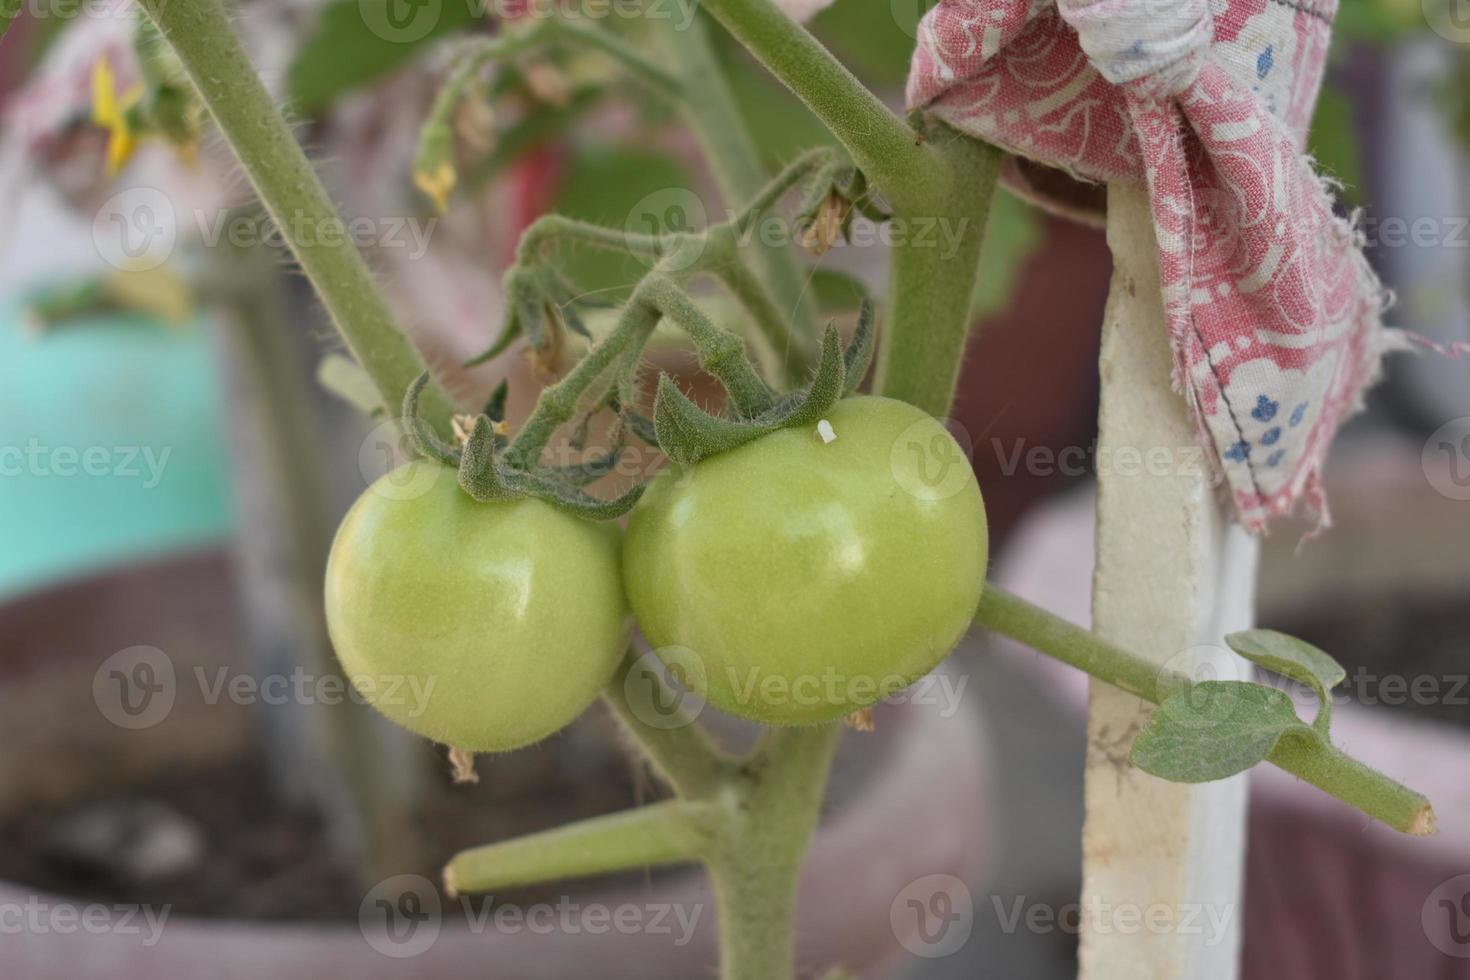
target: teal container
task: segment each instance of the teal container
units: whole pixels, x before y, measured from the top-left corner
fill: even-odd
[[[0,309],[0,597],[28,590],[52,581],[163,552],[218,542],[231,533],[233,522],[219,380],[206,321],[171,327],[145,317],[101,316],[76,320],[39,334],[22,327],[23,304],[13,302]]]

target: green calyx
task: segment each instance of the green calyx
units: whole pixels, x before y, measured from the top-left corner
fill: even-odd
[[[874,346],[872,305],[864,300],[852,341],[844,352],[835,326],[829,325],[824,336],[819,363],[810,383],[780,398],[752,418],[707,414],[686,397],[666,374],[661,376],[655,401],[653,421],[658,447],[674,462],[689,466],[704,458],[730,450],[778,429],[814,424],[840,399],[853,393],[870,367]]]
[[[407,389],[402,416],[419,453],[457,469],[459,486],[470,496],[480,502],[506,501],[527,496],[539,498],[589,520],[612,520],[628,512],[643,494],[644,486],[638,486],[608,501],[586,493],[580,488],[611,472],[620,458],[620,445],[595,459],[564,467],[538,467],[523,469],[509,465],[502,456],[507,441],[499,430],[504,402],[504,385],[492,397],[486,411],[476,416],[462,448],[445,443],[419,415],[418,402],[429,378],[426,371]]]

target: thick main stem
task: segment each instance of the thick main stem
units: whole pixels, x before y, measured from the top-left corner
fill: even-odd
[[[739,787],[745,798],[741,824],[723,838],[708,862],[720,910],[722,980],[785,980],[793,975],[796,888],[804,857],[817,824],[829,769],[841,732],[841,724],[775,730],[749,762]]]
[[[268,211],[357,360],[369,374],[390,410],[401,404],[405,391],[423,370],[422,361],[393,316],[385,298],[322,185],[235,36],[219,0],[137,0],[176,54]],[[433,385],[422,400],[424,415],[444,432],[452,406],[441,389]]]
[[[923,209],[931,205],[923,199],[942,177],[940,165],[919,141],[915,133],[874,95],[813,36],[771,0],[704,0],[703,6],[821,119],[848,151],[857,165],[897,208],[906,204]]]
[[[946,172],[938,204],[930,210],[916,210],[907,202],[895,205],[888,323],[878,365],[878,384],[885,395],[912,403],[937,418],[947,417],[955,396],[963,354],[972,323],[971,306],[978,273],[979,259],[1002,157],[1001,151],[936,124],[931,146]],[[940,229],[934,236],[919,233],[924,227]]]

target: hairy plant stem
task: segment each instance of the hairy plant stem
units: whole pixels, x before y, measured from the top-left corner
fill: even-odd
[[[914,212],[907,203],[894,205],[894,223],[906,222],[905,234],[894,233],[889,298],[889,323],[879,357],[875,384],[888,396],[912,403],[937,418],[947,417],[955,395],[965,347],[972,324],[971,309],[981,249],[1002,158],[1000,150],[936,125],[929,146],[947,174],[940,203],[932,210]],[[949,231],[935,240],[916,231],[927,223]]]
[[[1098,679],[1153,703],[1189,687],[1191,679],[1104,641],[1095,634],[988,584],[974,619],[979,624],[1077,668]],[[1421,835],[1434,832],[1434,816],[1428,799],[1352,758],[1323,740],[1286,736],[1267,757],[1270,762],[1395,829],[1408,834]]]
[[[936,416],[945,417],[952,403],[965,341],[971,325],[970,308],[987,218],[1001,159],[1000,151],[935,123],[922,135],[896,116],[813,37],[770,0],[705,0],[704,6],[827,125],[866,176],[891,204],[894,235],[888,323],[876,378],[884,394],[910,402]],[[917,229],[943,227],[949,235],[929,237]]]
[[[857,80],[822,44],[771,0],[703,0],[703,7],[815,113],[848,150],[857,165],[895,207],[932,213],[937,201],[929,195],[947,178],[943,166],[920,143],[918,135]]]
[[[682,114],[701,148],[727,206],[734,209],[758,194],[767,180],[757,149],[710,44],[702,17],[697,15],[695,0],[675,0],[676,16],[657,24],[656,31],[662,52],[680,83]],[[785,320],[793,325],[792,336],[805,341],[789,346],[787,377],[801,380],[814,362],[817,335],[814,304],[806,294],[802,271],[792,244],[769,244],[757,238],[752,244],[756,278],[773,292],[774,300]],[[688,23],[687,29],[676,29],[676,23]]]
[[[424,369],[422,360],[396,321],[378,285],[322,185],[235,36],[220,0],[138,0],[138,4],[172,47],[276,225],[356,359],[370,375],[390,412],[400,405],[409,386]],[[447,432],[452,405],[438,385],[431,385],[422,402],[423,415],[440,431]]]

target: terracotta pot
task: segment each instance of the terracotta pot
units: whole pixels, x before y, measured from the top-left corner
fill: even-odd
[[[165,718],[125,731],[139,714],[121,714],[117,676],[149,681],[116,652],[139,645],[164,649],[179,674],[245,664],[230,564],[221,553],[206,552],[118,570],[19,599],[0,611],[0,816],[134,785],[159,775],[222,762],[250,749],[252,734],[247,709],[222,700],[209,705],[199,685],[178,682]],[[600,888],[595,882],[571,886],[560,898],[581,907],[671,907],[698,921],[686,942],[679,930],[593,933],[575,920],[553,917],[547,929],[498,927],[493,921],[471,930],[462,909],[449,904],[390,941],[377,898],[401,899],[401,883],[385,883],[365,896],[357,924],[346,908],[342,925],[166,918],[153,944],[144,930],[57,928],[54,913],[85,904],[14,883],[0,883],[0,910],[41,908],[43,924],[5,935],[4,973],[29,980],[226,977],[314,980],[321,978],[477,977],[522,980],[557,977],[649,978],[713,976],[716,962],[714,903],[702,874],[689,869],[656,874],[634,884]],[[877,734],[848,734],[834,770],[833,792],[800,886],[799,961],[811,971],[841,963],[873,977],[916,941],[899,894],[915,879],[941,873],[975,884],[987,866],[986,761],[973,699],[964,699],[948,714],[918,704],[880,706]],[[155,707],[134,696],[130,707],[145,714]],[[423,894],[430,914],[439,898]]]

